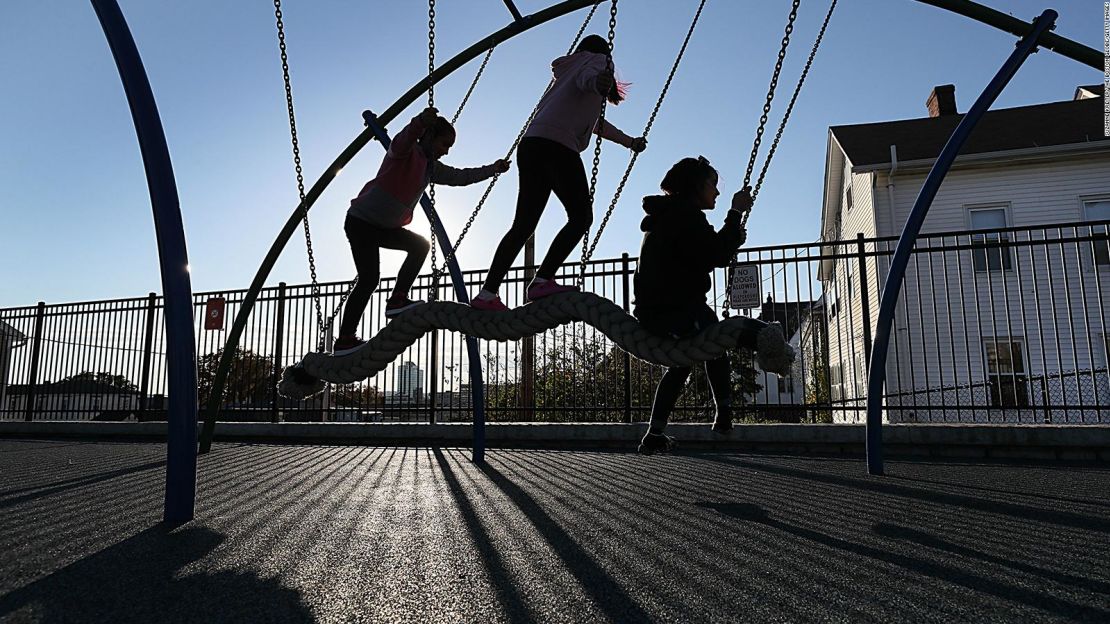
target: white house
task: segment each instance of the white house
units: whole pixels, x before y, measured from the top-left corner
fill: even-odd
[[[762,371],[757,363],[753,363],[761,389],[752,398],[752,402],[757,405],[768,406],[767,415],[784,422],[802,419],[805,415],[804,409],[795,406],[805,403],[807,380],[802,366],[803,358],[798,357],[791,374],[784,377]],[[788,343],[794,348],[796,353],[801,353],[801,329],[805,320],[813,311],[818,302],[803,301],[789,302],[776,302],[769,293],[761,307],[758,319],[765,322],[778,322],[782,327]]]
[[[14,349],[24,346],[28,337],[7,323],[0,321],[0,412],[3,412],[7,403],[7,391],[10,377],[12,354]]]
[[[989,111],[977,126],[935,197],[903,285],[887,367],[886,416],[889,421],[1110,421],[1110,392],[1107,364],[1110,359],[1110,248],[1105,240],[1106,224],[1078,225],[1083,222],[1110,221],[1110,138],[1104,136],[1102,86],[1078,88],[1071,100]],[[828,374],[836,421],[859,419],[866,391],[865,320],[875,327],[879,296],[895,243],[932,165],[962,117],[956,110],[953,86],[936,87],[927,99],[928,118],[830,127],[828,135],[822,222],[823,241],[855,241],[858,234],[881,240],[869,245],[864,291],[857,260],[824,259],[819,274],[824,294],[829,355]]]
[[[127,389],[92,379],[70,379],[58,382],[38,384],[34,390],[32,412],[34,420],[91,420],[115,414],[111,419],[122,419],[139,409],[139,391]],[[25,414],[31,394],[28,385],[11,386],[5,400],[4,409],[9,416]]]

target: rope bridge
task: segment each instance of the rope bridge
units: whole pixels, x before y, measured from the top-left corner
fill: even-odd
[[[322,391],[326,382],[344,384],[366,379],[383,370],[403,352],[429,331],[445,329],[488,340],[513,341],[576,321],[582,321],[599,330],[626,352],[649,363],[670,367],[688,367],[723,356],[729,349],[744,347],[756,350],[756,360],[762,370],[784,376],[789,374],[795,357],[794,350],[785,340],[780,325],[743,317],[733,317],[715,324],[692,337],[679,339],[661,336],[649,332],[634,318],[613,302],[590,292],[571,292],[551,296],[506,312],[479,311],[456,302],[433,302],[414,308],[395,319],[364,345],[345,354],[310,353],[299,363],[284,370],[278,391],[288,398],[303,399]]]

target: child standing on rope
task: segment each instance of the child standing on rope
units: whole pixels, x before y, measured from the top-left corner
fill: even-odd
[[[498,245],[481,291],[471,302],[472,307],[483,310],[500,311],[508,310],[497,294],[502,281],[527,240],[534,233],[550,195],[553,191],[566,209],[568,220],[556,236],[526,293],[529,300],[577,289],[554,282],[555,272],[566,259],[592,223],[593,216],[586,173],[579,153],[589,147],[593,133],[637,152],[646,149],[646,139],[629,137],[606,120],[599,120],[604,100],[617,105],[624,99],[623,87],[616,82],[609,57],[610,49],[607,40],[597,35],[590,35],[583,39],[574,53],[554,60],[552,64],[554,83],[540,101],[536,113],[519,146],[519,190],[513,225]]]
[[[416,116],[394,138],[375,178],[369,181],[351,202],[344,225],[358,273],[358,283],[351,292],[344,310],[335,347],[336,352],[352,349],[364,343],[356,337],[356,328],[372,293],[377,287],[380,276],[380,248],[402,250],[408,254],[399,271],[393,291],[386,305],[385,316],[390,318],[425,302],[408,298],[409,292],[429,251],[429,242],[423,237],[403,227],[412,221],[415,206],[429,183],[463,186],[476,183],[508,170],[510,163],[502,158],[484,167],[457,169],[440,162],[454,144],[456,135],[453,125],[430,106]]]
[[[670,168],[660,185],[665,195],[644,197],[643,205],[646,214],[640,226],[644,233],[634,284],[634,313],[644,328],[655,334],[677,338],[690,337],[718,322],[715,313],[707,304],[706,296],[711,286],[711,274],[716,267],[727,267],[747,236],[742,224],[742,216],[752,205],[750,189],[746,187],[733,196],[730,209],[720,230],[714,230],[703,212],[714,209],[718,195],[718,174],[704,157],[682,159]],[[648,431],[637,449],[641,454],[672,451],[674,439],[664,434],[669,416],[691,372],[689,367],[670,367],[661,379],[654,398]],[[730,365],[727,356],[705,362],[705,370],[717,408],[713,430],[722,433],[732,429]]]

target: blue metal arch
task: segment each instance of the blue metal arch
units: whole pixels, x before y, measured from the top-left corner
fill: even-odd
[[[934,164],[921,189],[898,241],[882,292],[871,354],[869,358],[866,433],[866,452],[868,474],[883,475],[882,442],[882,419],[883,397],[890,332],[902,284],[911,254],[924,220],[941,184],[971,132],[1024,62],[1035,50],[1042,35],[1052,28],[1058,14],[1049,8],[1040,15],[955,129]]]
[[[154,217],[164,296],[167,339],[168,410],[167,462],[164,521],[171,523],[185,522],[193,519],[196,481],[197,378],[191,283],[189,273],[187,248],[175,179],[164,133],[153,94],[136,45],[116,0],[91,0],[109,44],[125,90],[141,149]]]

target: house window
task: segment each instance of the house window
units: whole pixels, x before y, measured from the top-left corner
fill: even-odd
[[[827,288],[827,302],[826,302],[830,319],[835,318],[838,312],[839,302],[837,294],[837,285],[836,285],[835,276],[834,279],[828,283]]]
[[[993,246],[991,247],[972,250],[974,269],[977,272],[1008,270],[1012,267],[1012,248]],[[977,230],[1003,228],[1007,227],[1006,208],[1001,206],[969,209],[970,229]],[[1007,233],[987,233],[971,235],[972,244],[995,243],[1006,243],[1009,237]]]
[[[838,362],[837,364],[831,364],[829,374],[830,396],[832,401],[840,401],[843,397],[843,379],[841,366]]]
[[[1084,218],[1089,221],[1105,221],[1110,220],[1110,197],[1101,199],[1089,200],[1084,201]],[[1097,266],[1110,266],[1110,241],[1093,241],[1094,261]],[[1107,233],[1107,226],[1092,226],[1091,234]]]
[[[854,204],[853,194],[851,185],[849,185],[846,191],[845,198],[846,206],[849,211],[853,208]]]
[[[990,385],[991,405],[997,407],[1025,407],[1029,405],[1028,389],[1022,339],[999,337],[984,339],[988,379]]]
[[[778,378],[778,391],[780,395],[787,394],[793,394],[794,390],[793,375],[786,375],[788,376]]]
[[[866,354],[861,352],[857,354],[856,371],[856,398],[863,398],[867,396],[868,373],[866,363]],[[857,348],[863,351],[864,345],[862,335],[857,338]]]

